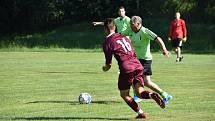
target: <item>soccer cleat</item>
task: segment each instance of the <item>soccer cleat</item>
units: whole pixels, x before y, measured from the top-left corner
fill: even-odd
[[[164,103],[167,104],[169,100],[171,100],[173,97],[172,96],[168,94],[165,98],[163,98]]]
[[[143,100],[141,99],[137,96],[135,94],[133,98],[136,103],[139,103]]]
[[[140,114],[137,114],[139,115],[135,118],[138,119],[145,119],[146,117],[144,113]]]
[[[181,62],[183,58],[183,56],[179,57],[179,62]]]
[[[180,62],[180,58],[176,58],[176,62]]]
[[[150,94],[151,98],[156,101],[156,102],[161,108],[165,108],[165,103],[164,102],[157,93],[154,93]]]

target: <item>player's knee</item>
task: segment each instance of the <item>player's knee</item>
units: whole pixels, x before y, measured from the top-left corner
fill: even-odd
[[[129,96],[129,93],[122,91],[121,90],[120,95],[124,100]]]
[[[127,102],[128,101],[132,99],[130,96],[126,95],[124,95],[120,94],[120,95],[123,100]]]
[[[138,87],[140,88],[136,89],[135,94],[139,97],[141,97],[141,93],[145,90],[144,89],[143,87]]]

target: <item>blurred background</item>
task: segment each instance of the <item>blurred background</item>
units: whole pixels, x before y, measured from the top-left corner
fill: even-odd
[[[174,19],[174,15],[176,11],[181,11],[181,18],[185,20],[188,32],[188,39],[184,47],[185,52],[190,52],[203,53],[214,52],[215,48],[215,30],[215,4],[214,0],[0,0],[0,48],[54,48],[65,48],[69,49],[74,48],[92,49],[99,48],[104,38],[103,27],[101,26],[97,27],[93,27],[91,23],[94,21],[101,21],[108,17],[117,17],[117,10],[120,6],[124,6],[126,10],[126,15],[130,17],[133,15],[137,15],[143,17],[143,25],[162,37],[168,48],[172,47],[167,40],[170,22]],[[156,44],[152,44],[152,50],[155,51],[159,49]]]

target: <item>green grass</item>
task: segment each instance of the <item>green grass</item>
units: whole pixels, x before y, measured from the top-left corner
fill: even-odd
[[[70,120],[83,121],[87,120],[91,121],[116,120],[129,120],[137,115],[121,100],[117,86],[118,68],[115,60],[111,70],[105,73],[101,71],[101,67],[104,63],[103,54],[100,52],[86,51],[71,51],[69,52],[0,52],[0,120],[16,120],[20,121],[31,120],[38,120],[43,121],[52,120],[56,120],[60,121],[65,120]],[[180,64],[175,64],[175,57],[174,53],[169,59],[164,57],[160,54],[154,52],[153,73],[152,78],[164,89],[173,95],[174,99],[168,104],[164,110],[159,108],[153,101],[145,100],[141,103],[143,110],[147,113],[148,119],[146,120],[155,121],[211,121],[215,120],[215,95],[214,97],[215,89],[215,55],[208,55],[186,54],[185,53],[183,62]],[[89,105],[81,105],[77,103],[78,97],[81,92],[89,92],[93,98],[93,103]]]

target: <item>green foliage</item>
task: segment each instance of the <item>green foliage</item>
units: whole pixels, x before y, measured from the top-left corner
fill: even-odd
[[[103,40],[103,28],[92,28],[90,24],[93,21],[100,21],[107,17],[117,17],[117,8],[122,5],[126,6],[127,16],[138,15],[143,18],[143,24],[163,38],[166,44],[167,42],[167,34],[170,21],[174,16],[175,11],[182,11],[182,18],[186,21],[188,28],[188,41],[185,45],[184,49],[191,51],[209,51],[214,50],[215,46],[213,41],[215,37],[214,38],[215,27],[214,29],[215,13],[215,4],[213,0],[139,0],[123,0],[119,1],[103,0],[31,0],[0,0],[0,48],[19,48],[17,47],[37,48],[99,48],[102,40]],[[157,44],[151,46],[153,50],[158,50]],[[169,43],[168,45],[169,49],[171,47]]]
[[[118,120],[127,121],[136,116],[136,113],[133,112],[120,97],[117,87],[118,68],[117,63],[113,60],[113,65],[110,71],[105,73],[101,71],[101,67],[104,63],[104,58],[102,52],[84,52],[84,50],[81,52],[0,52],[0,84],[0,120],[4,121],[11,120],[25,121],[28,120],[38,120],[43,121],[52,120],[69,121],[67,120],[78,121],[86,120],[93,121],[116,121]],[[153,70],[153,80],[165,90],[173,95],[173,100],[171,100],[164,110],[159,108],[153,100],[145,100],[141,102],[142,108],[146,113],[149,120],[158,121],[183,121],[187,120],[192,121],[213,121],[215,118],[214,88],[215,84],[214,81],[215,65],[214,61],[215,57],[214,55],[199,55],[185,54],[183,62],[180,64],[175,64],[175,55],[173,55],[168,59],[159,54],[154,53]],[[87,92],[91,94],[93,98],[93,103],[89,105],[82,105],[78,104],[78,97],[81,92]],[[200,70],[203,74],[198,73]]]
[[[0,7],[0,17],[1,15],[0,21],[2,21],[2,24],[0,24],[0,27],[2,27],[5,29],[1,29],[0,32],[9,33],[26,31],[39,30],[45,29],[48,25],[52,25],[52,26],[57,24],[62,23],[64,12],[62,8],[53,0],[27,0],[2,0],[0,3],[2,7]]]
[[[18,47],[37,48],[83,48],[87,49],[91,48],[100,48],[103,40],[104,35],[103,28],[101,27],[94,27],[89,23],[79,23],[77,24],[62,26],[56,29],[46,32],[42,33],[26,34],[21,35],[23,34],[14,35],[14,37],[10,38],[2,38],[0,46],[0,48],[9,48]]]
[[[46,30],[57,26],[66,23],[81,21],[101,20],[107,17],[117,17],[117,8],[123,4],[126,8],[129,16],[136,15],[153,18],[160,17],[172,17],[174,12],[179,10],[184,14],[187,19],[191,17],[193,21],[201,22],[200,16],[204,16],[204,22],[212,22],[215,20],[214,11],[214,0],[152,0],[135,0],[137,1],[129,0],[118,1],[104,0],[106,1],[100,0],[46,0],[0,0],[0,33],[29,32],[35,31]]]
[[[9,48],[13,50],[13,48],[39,48],[43,49],[54,48],[62,48],[66,49],[79,48],[91,49],[96,48],[100,48],[104,38],[103,26],[94,27],[89,23],[76,23],[78,24],[65,25],[55,29],[45,32],[41,33],[27,34],[17,34],[13,36],[4,37],[0,39],[0,48]],[[183,51],[192,52],[214,52],[215,48],[215,44],[213,41],[215,38],[215,26],[211,25],[203,24],[187,24],[188,36],[188,41],[184,44]],[[161,37],[165,43],[167,47],[171,50],[171,43],[167,39],[170,20],[164,19],[163,20],[159,19],[143,19],[143,25],[151,30]],[[154,51],[159,51],[160,49],[159,45],[155,42],[151,42],[151,49]]]
[[[191,11],[191,10],[195,8],[197,3],[196,0],[167,0],[167,2],[166,0],[164,4],[164,8],[167,12],[171,12],[169,13],[173,14],[177,11],[180,11],[182,13],[187,13]]]

